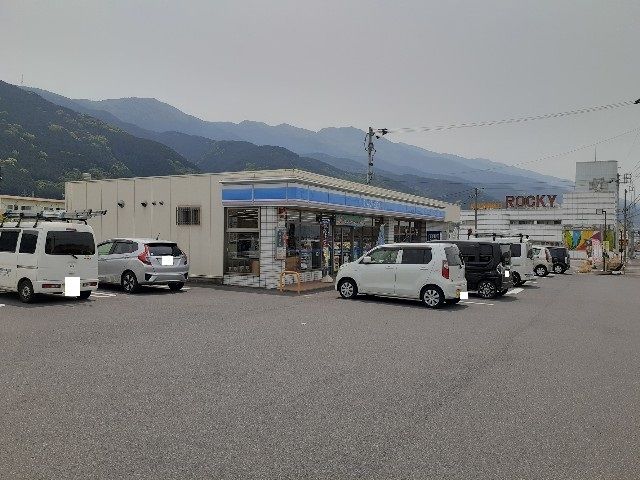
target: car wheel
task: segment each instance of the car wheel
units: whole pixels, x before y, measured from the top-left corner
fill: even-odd
[[[85,300],[89,298],[92,292],[90,290],[88,291],[81,291],[79,297],[80,299]]]
[[[512,272],[513,280],[515,286],[520,286],[524,283],[521,278],[520,274],[517,272]]]
[[[184,283],[182,282],[173,282],[168,284],[170,290],[173,291],[178,291],[182,289],[184,285]]]
[[[444,294],[438,287],[432,286],[427,286],[422,293],[422,299],[424,304],[429,308],[438,308],[444,304],[445,300]]]
[[[345,279],[340,282],[338,289],[340,294],[342,298],[349,299],[354,299],[357,295],[357,286],[355,282],[351,279]]]
[[[539,265],[535,267],[534,272],[537,276],[543,277],[547,275],[548,275],[548,269],[543,265]]]
[[[18,283],[18,292],[20,300],[24,303],[31,303],[35,298],[35,294],[33,286],[30,280],[25,279]]]
[[[497,294],[497,290],[495,285],[492,281],[488,280],[482,280],[478,285],[478,290],[477,288],[478,293],[482,298],[486,299],[490,299],[495,298]]]
[[[560,274],[564,273],[565,269],[561,264],[554,264],[553,269],[554,273],[559,274]]]
[[[125,271],[121,278],[121,286],[125,293],[135,293],[139,289],[139,285],[136,277],[134,273],[130,271]]]

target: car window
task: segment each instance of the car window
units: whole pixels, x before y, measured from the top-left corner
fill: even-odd
[[[374,251],[370,253],[371,263],[380,264],[389,264],[396,263],[396,261],[399,250],[397,249],[382,248]]]
[[[480,244],[479,247],[479,261],[482,262],[490,262],[493,258],[493,246],[489,244]]]
[[[179,256],[183,253],[181,251],[175,243],[155,243],[147,245],[149,252],[151,256]]]
[[[404,248],[403,251],[401,263],[404,264],[428,264],[432,258],[432,254],[431,249],[425,248]]]
[[[19,235],[19,230],[2,230],[0,233],[0,252],[9,252],[14,253],[16,250],[18,237]]]
[[[92,232],[82,232],[68,230],[64,231],[48,231],[45,244],[45,253],[51,255],[93,255],[95,252],[95,241]]]
[[[511,263],[511,252],[510,245],[508,244],[500,244],[501,256],[501,262],[505,265],[510,265]]]
[[[477,257],[478,248],[477,244],[459,244],[460,253],[465,263],[476,262],[478,261],[478,255]]]
[[[113,245],[113,242],[107,242],[97,246],[98,254],[99,255],[108,255],[110,252]]]
[[[512,257],[519,257],[521,256],[521,252],[522,244],[511,244],[510,248]]]
[[[462,264],[461,256],[458,248],[452,246],[450,247],[445,247],[445,253],[449,266],[457,266]]]
[[[38,231],[31,231],[23,230],[20,242],[19,253],[33,254],[35,253],[38,236]]]
[[[126,254],[135,252],[137,248],[136,249],[136,244],[131,242],[116,242],[114,247],[113,254]]]

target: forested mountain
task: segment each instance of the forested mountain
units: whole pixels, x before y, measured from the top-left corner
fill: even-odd
[[[79,179],[82,172],[90,172],[95,178],[177,174],[199,171],[196,166],[167,146],[150,140],[135,137],[121,129],[97,119],[54,104],[45,100],[38,95],[7,83],[0,81],[0,163],[3,179],[0,185],[0,193],[62,198],[65,181]]]
[[[349,127],[327,127],[316,132],[286,124],[272,126],[261,122],[245,121],[239,123],[206,121],[185,113],[170,105],[153,98],[141,98],[134,97],[96,101],[83,99],[72,100],[82,107],[105,111],[123,121],[145,129],[158,132],[175,131],[216,140],[241,140],[260,145],[280,146],[306,157],[320,158],[319,155],[347,159],[366,166],[366,159],[362,147],[365,133],[360,129]],[[385,137],[376,141],[376,167],[388,172],[402,171],[409,174],[458,182],[469,182],[477,186],[501,183],[510,185],[513,190],[529,190],[532,181],[551,192],[560,192],[571,188],[573,182],[480,158],[469,159],[455,155],[433,152],[416,146],[390,141]]]
[[[244,141],[217,141],[202,136],[192,135],[174,131],[153,131],[122,120],[110,112],[94,108],[104,104],[99,102],[73,100],[44,90],[29,88],[54,103],[97,118],[121,128],[134,136],[156,141],[170,147],[204,172],[236,171],[249,169],[298,168],[313,172],[359,182],[364,180],[365,167],[360,163],[348,158],[340,158],[318,153],[302,156],[282,147],[267,145],[257,145]],[[376,173],[373,184],[387,188],[449,201],[461,200],[463,204],[468,203],[471,184],[452,179],[438,179],[415,175],[410,172],[396,173],[376,167]],[[149,115],[145,111],[156,101],[148,103],[145,109],[134,116],[135,121],[146,121]],[[180,124],[190,124],[202,121],[188,115]],[[161,121],[148,120],[157,128],[163,127]],[[176,109],[170,109],[170,119],[176,115]],[[494,199],[489,193],[484,199]],[[117,109],[113,109],[117,113],[123,114]]]

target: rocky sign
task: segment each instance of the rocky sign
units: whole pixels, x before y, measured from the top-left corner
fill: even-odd
[[[537,195],[519,196],[507,195],[505,198],[505,208],[527,208],[550,207],[556,207],[555,202],[558,195]]]

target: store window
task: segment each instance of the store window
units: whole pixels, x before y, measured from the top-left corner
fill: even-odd
[[[226,211],[226,228],[225,239],[226,251],[225,272],[231,274],[260,275],[260,265],[259,261],[260,253],[259,208],[228,208]]]
[[[424,222],[411,220],[399,220],[394,225],[394,242],[425,242],[426,228]]]

